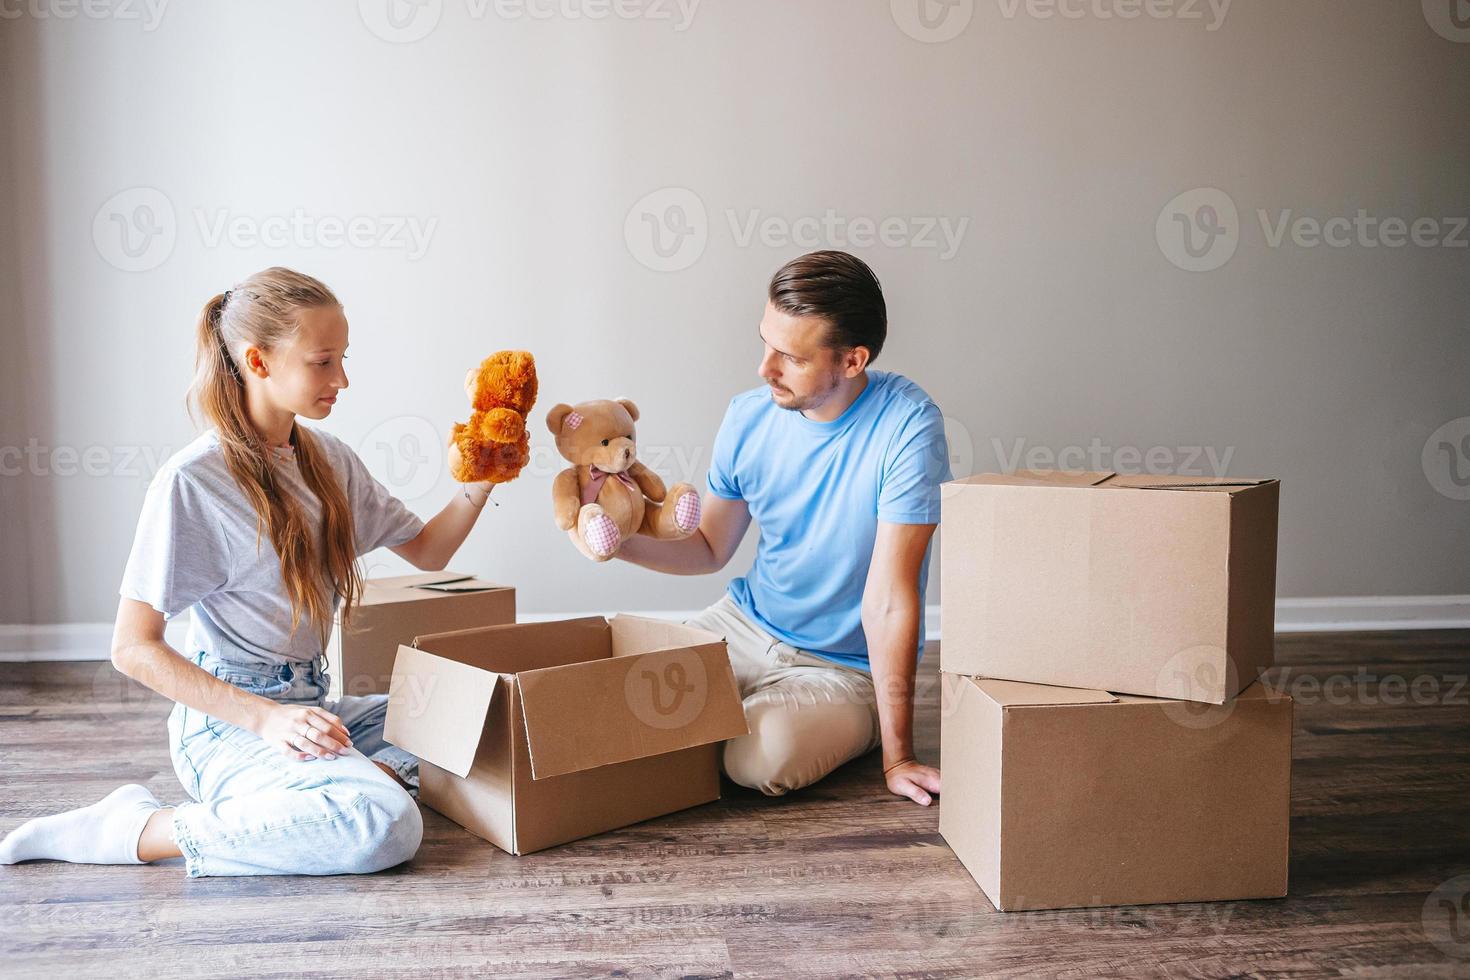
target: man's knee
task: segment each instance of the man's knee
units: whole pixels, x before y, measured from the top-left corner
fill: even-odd
[[[800,691],[766,690],[745,700],[745,709],[750,734],[726,741],[723,752],[723,766],[728,777],[738,784],[774,797],[813,784],[841,765],[867,749],[872,725],[866,708],[859,705],[840,706],[802,696]]]
[[[359,794],[345,810],[340,824],[344,837],[342,851],[343,873],[371,873],[395,866],[412,858],[421,844],[423,831],[422,816],[415,800],[402,788],[394,784],[375,787]]]
[[[779,796],[807,784],[792,778],[799,759],[798,751],[787,741],[783,741],[782,732],[772,731],[773,725],[758,729],[752,722],[750,734],[727,741],[723,749],[723,767],[727,776],[738,785],[757,790],[769,796]]]

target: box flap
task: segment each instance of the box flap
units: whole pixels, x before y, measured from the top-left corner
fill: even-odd
[[[1107,488],[1126,489],[1181,489],[1235,492],[1278,482],[1274,479],[1235,479],[1159,474],[1132,474],[1117,476],[1106,484]]]
[[[469,574],[450,571],[440,571],[367,579],[359,605],[377,605],[431,598],[441,595],[491,591],[511,588]]]
[[[992,700],[1003,706],[1050,705],[1104,703],[1116,702],[1119,698],[1105,691],[1054,686],[986,678],[971,678],[972,682]]]
[[[1116,475],[1109,471],[1086,471],[1030,470],[1023,469],[1008,473],[984,473],[951,482],[957,484],[991,486],[1042,486],[1065,487],[1090,487],[1102,484],[1112,479]]]
[[[425,583],[412,587],[418,590],[452,594],[489,591],[504,588],[494,583],[471,577],[466,579],[448,582]]]
[[[505,674],[604,658],[610,655],[611,644],[609,623],[601,617],[585,617],[577,619],[529,623],[510,623],[414,636],[412,645],[483,669]]]
[[[464,581],[475,578],[472,574],[444,570],[436,572],[422,572],[396,576],[381,577],[368,579],[366,584],[371,588],[388,589],[407,588]]]
[[[613,657],[650,653],[660,650],[723,642],[725,638],[709,631],[675,622],[623,613],[618,613],[609,621],[612,639],[612,653]]]
[[[493,673],[409,646],[399,646],[393,671],[383,738],[389,742],[462,778],[468,775],[476,755],[498,677]]]
[[[749,733],[724,642],[524,671],[516,675],[534,779],[541,779],[724,740]]]

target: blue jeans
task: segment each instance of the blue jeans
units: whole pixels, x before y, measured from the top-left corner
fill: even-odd
[[[409,784],[417,786],[417,760],[382,740],[387,695],[348,697],[327,704],[328,679],[318,663],[244,666],[202,651],[193,658],[195,664],[241,689],[285,704],[318,706],[341,717],[354,746],[336,759],[294,760],[253,733],[178,703],[169,718],[172,762],[178,778],[194,802],[176,807],[173,820],[175,837],[190,876],[369,873],[390,867],[412,858],[422,839],[422,819],[414,797],[374,763],[383,762]]]

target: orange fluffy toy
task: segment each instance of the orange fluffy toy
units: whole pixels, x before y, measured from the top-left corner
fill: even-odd
[[[529,460],[529,440],[525,421],[536,400],[538,385],[534,359],[530,353],[523,351],[500,351],[485,359],[478,368],[469,370],[465,380],[465,390],[473,409],[468,423],[455,423],[449,440],[448,459],[451,474],[457,482],[501,484],[515,479]]]

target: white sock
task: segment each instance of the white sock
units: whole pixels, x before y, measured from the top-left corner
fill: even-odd
[[[30,820],[18,827],[0,842],[0,864],[13,864],[21,861],[44,859],[93,864],[142,864],[137,855],[138,842],[148,818],[162,806],[148,789],[139,784],[128,784],[114,791],[97,803],[78,809]]]

